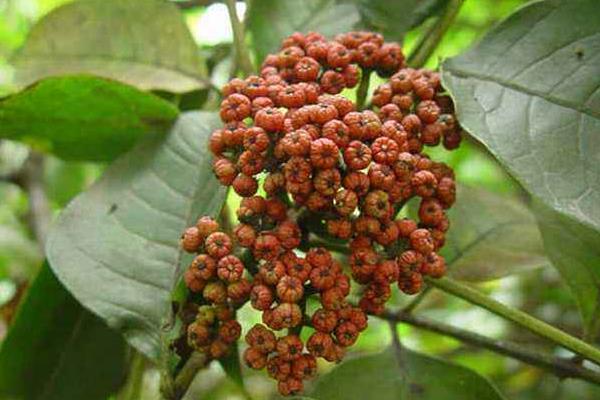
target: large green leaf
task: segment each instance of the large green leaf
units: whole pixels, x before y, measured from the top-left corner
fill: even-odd
[[[359,7],[365,28],[381,32],[387,40],[401,41],[406,32],[418,25],[430,16],[440,11],[444,7],[448,0],[402,0],[398,1],[380,0],[353,0]]]
[[[581,224],[576,223],[539,202],[535,208],[547,252],[552,261],[569,286],[577,302],[588,337],[592,338],[599,331],[600,317],[600,232],[594,230]]]
[[[401,365],[392,350],[380,354],[364,356],[346,361],[321,378],[309,396],[321,400],[360,400],[375,398],[379,400],[400,400],[404,399],[437,400],[498,400],[503,398],[490,382],[469,369],[418,353],[403,348],[401,355]]]
[[[600,9],[596,0],[577,0],[567,1],[549,0],[531,4],[517,12],[489,33],[480,44],[461,56],[449,60],[443,64],[443,81],[455,100],[461,124],[490,150],[521,184],[546,207],[555,211],[542,218],[542,229],[549,255],[570,284],[587,280],[580,277],[599,274],[597,261],[584,267],[585,262],[597,258],[598,238],[600,228],[600,89]],[[591,302],[582,310],[588,323],[592,318],[589,310],[594,309],[599,289],[595,284],[594,295],[589,297]],[[571,233],[586,240],[558,240],[551,235]],[[579,298],[583,289],[577,284],[571,287]]]
[[[487,35],[481,43],[463,55],[450,59],[443,64],[443,82],[455,99],[461,124],[490,150],[524,186],[529,191],[550,207],[596,230],[600,229],[600,92],[600,9],[596,0],[575,0],[569,1],[549,0],[535,3],[518,11]]]
[[[170,294],[184,264],[190,258],[184,258],[178,242],[182,231],[194,222],[199,215],[217,215],[224,200],[225,191],[213,176],[206,144],[211,130],[218,126],[218,119],[214,114],[195,112],[182,114],[167,138],[149,138],[110,166],[99,181],[73,201],[60,216],[49,237],[46,250],[51,265],[57,276],[81,303],[106,320],[110,326],[122,332],[132,345],[151,358],[158,358],[161,342],[161,327],[170,317]]]
[[[158,89],[174,92],[188,92],[205,86],[206,68],[180,11],[167,1],[153,0],[88,0],[69,3],[51,12],[33,27],[23,47],[13,61],[16,68],[15,80],[17,85],[27,85],[47,76],[80,73],[90,73],[122,81],[145,90]]]
[[[0,349],[0,398],[29,399],[27,400],[104,399],[118,388],[125,376],[126,344],[118,333],[107,327],[103,321],[82,307],[61,285],[46,264],[32,284]]]
[[[88,160],[95,161],[110,160],[132,147],[140,137],[150,133],[165,132],[176,118],[178,111],[173,105],[153,95],[115,81],[89,76],[72,76],[47,78],[19,93],[0,101],[0,137],[23,141],[43,150],[50,151],[62,158],[70,160]]]
[[[497,194],[473,187],[461,186],[458,190],[456,204],[450,209],[449,214],[451,228],[448,233],[446,243],[442,252],[449,266],[449,275],[457,279],[472,281],[484,281],[498,278],[542,266],[549,265],[535,218],[523,203],[512,197]]]
[[[293,0],[256,0],[251,2],[247,17],[247,26],[252,35],[253,45],[258,63],[261,64],[266,55],[278,51],[282,39],[292,33],[297,31],[305,33],[311,31],[316,31],[327,36],[332,36],[338,33],[349,31],[359,22],[360,16],[354,4],[337,4],[335,0],[307,0],[300,2]]]

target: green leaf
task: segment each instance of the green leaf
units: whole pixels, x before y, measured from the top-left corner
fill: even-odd
[[[451,229],[442,252],[448,264],[448,275],[454,278],[469,281],[486,281],[525,271],[550,264],[546,257],[541,238],[535,218],[523,203],[512,197],[492,193],[482,189],[464,186],[460,186],[457,191],[457,202],[449,211]]]
[[[82,304],[106,320],[110,326],[122,332],[132,345],[152,359],[157,360],[161,346],[161,328],[171,318],[170,295],[181,272],[190,257],[185,257],[179,247],[179,239],[185,227],[192,225],[200,215],[217,215],[225,198],[225,190],[213,176],[210,157],[206,144],[211,131],[219,125],[218,116],[209,113],[191,112],[182,114],[167,138],[150,137],[130,152],[115,161],[89,190],[80,195],[63,211],[50,234],[46,249],[51,266],[60,280]]]
[[[576,223],[546,206],[537,202],[535,209],[546,250],[553,263],[571,289],[579,308],[584,324],[587,337],[592,338],[599,331],[600,311],[600,233],[581,224]]]
[[[88,0],[69,3],[52,11],[37,23],[31,31],[24,46],[14,59],[16,85],[25,86],[44,77],[78,73],[88,73],[122,81],[144,90],[156,89],[179,93],[191,91],[205,87],[206,69],[204,62],[179,10],[176,6],[167,1],[153,0]]]
[[[519,182],[531,193],[550,207],[584,225],[600,231],[600,137],[600,23],[600,9],[596,0],[550,0],[534,3],[518,11],[493,30],[476,46],[464,54],[443,63],[443,82],[454,98],[461,124],[490,150]]]
[[[228,354],[224,357],[218,360],[221,366],[229,378],[230,378],[241,388],[245,390],[241,367],[239,351],[239,347],[236,341],[232,346]]]
[[[405,349],[402,350],[402,365],[399,364],[393,349],[380,354],[359,357],[345,362],[320,379],[309,396],[321,400],[361,400],[373,398],[375,392],[377,400],[398,400],[405,399],[436,400],[498,400],[503,398],[490,382],[469,369]]]
[[[407,32],[420,24],[429,17],[439,12],[446,4],[448,0],[404,0],[391,2],[388,0],[353,0],[358,6],[366,29],[377,31],[382,33],[387,40],[401,41]]]
[[[317,31],[322,34],[330,37],[336,34],[351,31],[359,21],[360,16],[354,4],[337,4],[335,0],[307,0],[300,2],[293,0],[260,0],[251,2],[247,17],[247,26],[252,35],[254,49],[258,64],[262,63],[267,54],[277,52],[283,38],[297,31],[305,33],[312,31]]]
[[[64,207],[70,200],[83,190],[86,183],[86,175],[85,166],[78,163],[68,162],[64,162],[55,158],[47,158],[45,168],[45,176],[46,190],[48,198],[60,207]]]
[[[52,273],[46,263],[32,284],[0,349],[0,398],[12,398],[49,400],[78,399],[104,399],[118,388],[125,376],[126,344],[118,333],[107,327],[103,321],[85,309],[65,290]]]
[[[178,111],[173,105],[153,95],[114,81],[90,76],[71,76],[45,79],[19,93],[0,101],[0,137],[25,142],[43,150],[49,151],[64,159],[98,161],[110,160],[125,151],[130,149],[140,137],[152,133],[165,132],[176,118]]]
[[[518,11],[492,31],[475,48],[460,56],[449,60],[443,64],[443,82],[454,98],[461,124],[489,149],[534,198],[551,210],[541,221],[545,245],[552,262],[557,266],[578,298],[583,296],[581,282],[585,283],[587,293],[593,292],[587,300],[580,299],[585,322],[589,327],[598,297],[598,287],[591,275],[598,276],[598,262],[586,265],[591,260],[597,260],[598,238],[600,224],[600,109],[600,9],[595,0],[577,0],[569,1],[550,0],[534,3]]]

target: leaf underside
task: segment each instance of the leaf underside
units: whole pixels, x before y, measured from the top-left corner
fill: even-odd
[[[185,227],[192,225],[200,215],[217,215],[224,201],[225,191],[213,176],[206,142],[210,133],[218,124],[218,118],[213,114],[201,112],[183,113],[169,135],[164,139],[150,138],[112,164],[98,182],[87,191],[79,196],[63,211],[50,235],[46,249],[50,263],[57,276],[81,303],[107,321],[110,326],[122,332],[131,344],[152,359],[157,359],[161,346],[161,327],[170,318],[170,295],[183,267],[190,259],[179,249],[179,238]]]
[[[454,97],[460,123],[492,153],[539,203],[538,212],[544,245],[550,258],[570,286],[579,304],[586,327],[589,331],[597,313],[600,296],[598,250],[600,243],[600,25],[600,8],[595,0],[547,0],[533,3],[517,12],[490,32],[479,44],[466,53],[446,61],[442,68],[442,82]]]

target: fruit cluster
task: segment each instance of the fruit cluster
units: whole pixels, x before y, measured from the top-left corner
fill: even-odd
[[[288,217],[288,210],[284,202],[275,196],[266,199],[259,196],[243,198],[236,215],[240,223],[234,230],[236,240],[240,247],[248,249],[246,255],[251,256],[250,265],[255,267],[250,298],[251,307],[262,312],[263,325],[255,325],[245,337],[249,347],[243,355],[247,365],[255,369],[267,368],[270,375],[279,382],[279,389],[282,394],[291,394],[303,389],[303,380],[312,376],[316,365],[316,357],[322,357],[330,361],[339,361],[344,353],[344,348],[353,344],[356,340],[359,332],[366,328],[366,315],[361,309],[349,307],[346,298],[350,292],[350,277],[343,272],[341,264],[333,258],[329,251],[321,247],[312,248],[306,252],[304,257],[295,253],[302,241],[302,231],[298,224]],[[303,342],[297,334],[310,317],[306,309],[306,304],[310,295],[318,301],[321,307],[312,314],[312,324],[318,332],[308,338],[305,351]],[[288,329],[288,334],[276,339],[275,332]]]
[[[461,129],[455,119],[451,100],[442,90],[438,73],[406,68],[400,46],[384,42],[378,33],[352,32],[327,41],[320,33],[294,34],[284,40],[280,53],[266,57],[259,76],[231,80],[224,88],[220,114],[225,126],[212,133],[208,146],[214,155],[213,169],[218,180],[243,198],[236,214],[240,223],[233,232],[237,256],[232,254],[232,241],[211,222],[210,230],[200,221],[184,235],[183,248],[195,250],[200,247],[207,252],[196,257],[184,278],[189,289],[202,295],[214,307],[227,303],[231,309],[249,299],[252,307],[262,312],[262,324],[252,327],[246,335],[245,362],[254,369],[267,368],[269,374],[278,381],[281,394],[294,394],[302,389],[304,379],[313,375],[317,357],[337,362],[367,326],[367,314],[381,314],[394,284],[410,295],[420,291],[424,276],[439,277],[445,273],[445,260],[438,254],[450,224],[445,212],[456,200],[453,169],[442,163],[433,161],[424,152],[424,147],[442,144],[450,150],[459,146]],[[353,101],[339,93],[362,82],[358,92],[363,93],[373,71],[390,80],[376,88],[371,99],[372,109],[359,110]],[[325,248],[311,245],[315,237],[322,243],[338,242],[346,246],[350,265],[346,268]],[[418,221],[400,217],[406,204],[413,198],[419,199]],[[348,301],[351,277],[363,287],[357,308]],[[197,341],[199,320],[190,325],[189,341],[201,348],[206,345]],[[310,296],[319,300],[319,309],[309,316],[306,304]],[[298,334],[304,325],[315,330],[304,344]],[[200,273],[207,269],[207,257],[212,259],[214,275]],[[227,344],[228,336],[218,333],[209,337]],[[197,236],[198,246],[186,247],[186,242]],[[275,333],[287,328],[287,334],[279,337]],[[218,332],[229,320],[219,321]],[[258,195],[260,185],[265,195]]]
[[[229,347],[241,336],[241,325],[235,319],[235,309],[247,301],[251,288],[251,283],[244,275],[245,268],[241,260],[232,254],[233,242],[230,236],[220,231],[218,223],[210,217],[201,217],[194,226],[186,229],[182,236],[181,245],[185,251],[197,254],[183,275],[185,283],[190,292],[199,296],[194,320],[187,327],[188,345],[194,349],[203,352],[211,359],[221,358],[228,353]]]

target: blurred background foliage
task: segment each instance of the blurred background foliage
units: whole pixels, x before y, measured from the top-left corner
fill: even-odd
[[[600,398],[600,388],[580,381],[563,381],[539,369],[485,350],[468,347],[455,340],[399,324],[399,331],[403,342],[407,347],[440,356],[476,370],[493,381],[508,398],[521,400],[538,399],[590,400]],[[43,256],[33,238],[27,222],[27,196],[18,186],[5,179],[0,182],[0,306],[0,342],[5,333],[19,299],[41,264]],[[519,308],[572,334],[580,335],[580,322],[573,298],[553,267],[546,266],[483,284],[483,288],[493,297],[505,303]],[[187,23],[201,51],[207,59],[212,81],[220,87],[229,77],[232,63],[230,56],[232,36],[225,4],[189,0],[176,1],[185,12]],[[550,344],[488,313],[434,290],[419,307],[419,313],[459,327],[465,327],[490,337],[510,339],[527,347],[536,348],[558,355],[569,355]],[[480,39],[489,28],[526,2],[520,0],[466,0],[457,17],[426,66],[434,69],[441,59],[458,54]],[[10,93],[12,71],[8,64],[9,59],[24,41],[31,26],[44,15],[69,0],[0,0],[0,96]],[[519,187],[480,146],[468,140],[459,150],[451,153],[435,149],[435,157],[448,163],[454,168],[459,182],[484,188],[503,195],[519,197],[526,200]],[[49,156],[43,179],[52,208],[55,214],[100,175],[106,165],[98,163],[68,162]],[[199,374],[187,398],[220,399],[244,398],[234,383],[227,379],[219,364],[213,363],[210,368]],[[0,177],[10,177],[26,161],[28,150],[24,145],[4,140],[0,142]],[[352,352],[363,353],[381,350],[382,344],[391,342],[387,322],[372,318],[371,328],[362,335]],[[255,399],[273,398],[273,385],[264,374],[246,370],[246,384]],[[218,100],[204,89],[178,98],[180,109],[192,109]],[[144,378],[144,398],[152,399],[158,392],[158,371],[148,368]],[[431,22],[427,21],[406,36],[404,46],[408,53]],[[241,316],[247,326],[258,318],[258,314],[243,308]],[[398,307],[407,302],[406,298],[398,296],[392,306]],[[238,3],[238,14],[243,15],[246,9],[244,3]],[[323,364],[324,371],[332,366]]]

